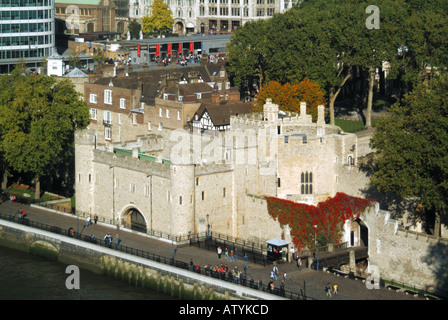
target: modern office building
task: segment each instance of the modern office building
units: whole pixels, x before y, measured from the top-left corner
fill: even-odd
[[[55,48],[55,39],[54,0],[0,0],[0,73],[9,73],[21,58],[26,62],[28,68],[38,69],[44,58],[53,55]]]

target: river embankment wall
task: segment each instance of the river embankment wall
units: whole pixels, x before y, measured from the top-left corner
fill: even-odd
[[[146,259],[112,249],[65,236],[0,219],[0,245],[45,257],[69,265],[75,265],[81,269],[86,269],[96,273],[118,278],[135,285],[145,287],[170,295],[175,298],[189,300],[260,300],[283,299],[283,298],[267,293],[219,280],[169,265]]]

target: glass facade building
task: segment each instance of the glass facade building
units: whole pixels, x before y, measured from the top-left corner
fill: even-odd
[[[53,55],[55,48],[55,29],[54,6],[54,0],[0,0],[0,72],[9,72],[20,59],[24,59],[28,66],[39,66],[43,58]]]

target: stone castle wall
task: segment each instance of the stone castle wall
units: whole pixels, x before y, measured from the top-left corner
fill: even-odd
[[[369,234],[369,269],[372,274],[377,266],[381,278],[409,285],[415,286],[420,289],[424,289],[432,291],[443,291],[448,294],[446,287],[447,281],[446,275],[448,260],[448,239],[438,238],[421,233],[414,232],[404,229],[399,222],[390,218],[390,212],[379,210],[379,205],[368,208],[360,217],[367,226]]]

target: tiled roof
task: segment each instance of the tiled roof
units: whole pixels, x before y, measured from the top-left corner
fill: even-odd
[[[180,94],[184,96],[188,95],[192,95],[198,93],[212,92],[213,88],[209,85],[206,83],[189,83],[183,84],[173,83],[168,85],[166,89],[162,92],[164,93],[168,93],[175,94],[179,91],[179,95]]]
[[[253,108],[253,103],[247,102],[237,102],[233,102],[221,104],[202,104],[197,112],[200,119],[206,110],[211,118],[215,126],[226,125],[230,124],[230,116],[240,114],[245,114],[250,113]]]

